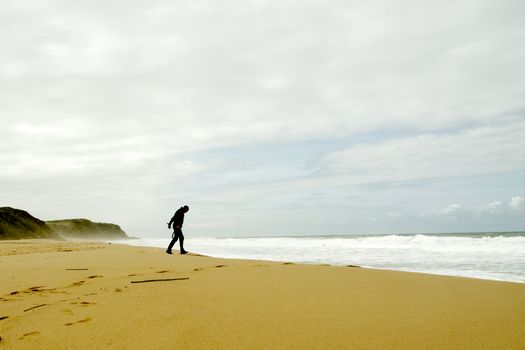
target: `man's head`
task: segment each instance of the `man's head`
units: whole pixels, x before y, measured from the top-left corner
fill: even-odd
[[[183,206],[184,212],[188,212],[189,211],[189,207],[186,205]]]

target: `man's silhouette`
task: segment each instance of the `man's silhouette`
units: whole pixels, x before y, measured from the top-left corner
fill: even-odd
[[[184,254],[188,253],[183,248],[184,237],[181,229],[183,225],[184,217],[185,213],[189,211],[189,207],[186,205],[177,210],[174,215],[171,219],[168,224],[168,228],[171,228],[171,225],[173,225],[173,230],[172,239],[166,251],[167,254],[172,254],[172,248],[179,239],[180,249],[180,254]]]

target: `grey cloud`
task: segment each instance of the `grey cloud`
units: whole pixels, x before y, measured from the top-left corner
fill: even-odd
[[[519,196],[515,196],[511,198],[509,205],[514,211],[521,211],[524,201],[523,197]]]
[[[3,49],[11,53],[12,61],[5,64],[25,65],[28,71],[17,78],[30,83],[24,85],[29,97],[37,97],[30,87],[58,89],[58,104],[70,104],[73,111],[56,116],[70,116],[162,119],[168,126],[170,118],[200,128],[212,121],[218,124],[240,126],[242,130],[252,123],[270,130],[264,137],[271,138],[272,133],[283,128],[293,137],[309,136],[324,130],[318,119],[330,118],[324,135],[329,135],[338,130],[356,131],[376,127],[386,121],[425,128],[492,118],[493,114],[524,107],[516,98],[524,93],[522,84],[508,85],[523,78],[524,50],[517,43],[523,35],[516,23],[521,19],[515,15],[520,6],[518,2],[506,2],[496,6],[486,2],[474,1],[460,6],[451,1],[435,5],[429,2],[398,2],[396,6],[375,2],[367,5],[344,1],[328,6],[316,2],[279,4],[274,2],[244,4],[199,2],[200,6],[163,2],[147,6],[136,3],[83,5],[60,2],[27,16],[28,8],[14,12],[10,23],[23,24],[22,39]],[[306,132],[293,135],[300,123]],[[54,99],[44,95],[46,106]],[[506,87],[505,95],[497,86]]]
[[[424,134],[412,137],[388,140],[371,144],[359,144],[348,149],[339,151],[326,155],[323,162],[327,171],[345,179],[340,181],[354,181],[354,183],[388,182],[427,179],[440,177],[478,175],[521,170],[525,168],[525,142],[523,137],[525,133],[525,123],[521,121],[507,124],[465,130],[459,133],[431,134]]]

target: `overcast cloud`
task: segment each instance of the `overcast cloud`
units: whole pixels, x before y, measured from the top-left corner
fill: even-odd
[[[524,230],[525,153],[525,4],[521,1],[289,1],[2,1],[0,12],[0,204],[22,208],[44,219],[79,217],[119,223],[133,236],[167,236],[165,222],[180,205],[191,206],[186,228],[188,235],[261,235],[516,230]]]

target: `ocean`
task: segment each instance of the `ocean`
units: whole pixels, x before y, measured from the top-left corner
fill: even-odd
[[[219,238],[186,236],[185,250],[214,257],[279,261],[313,264],[352,265],[374,268],[468,277],[525,283],[525,232],[496,232],[490,233],[408,234],[370,235],[283,237]],[[170,240],[169,236],[165,238],[141,238],[125,242],[132,245],[166,248]]]

